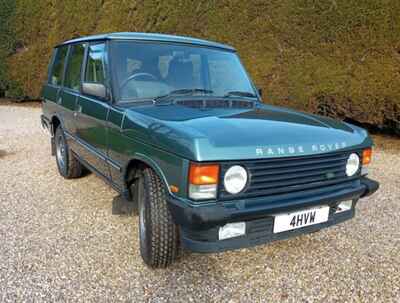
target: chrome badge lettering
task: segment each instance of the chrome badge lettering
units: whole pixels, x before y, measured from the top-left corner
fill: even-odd
[[[256,148],[256,155],[263,156],[278,156],[297,155],[307,153],[321,153],[339,150],[347,147],[347,143],[343,141],[344,142],[336,142],[325,144],[321,144],[299,145],[272,146],[265,146]]]

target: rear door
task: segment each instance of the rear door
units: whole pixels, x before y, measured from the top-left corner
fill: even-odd
[[[108,100],[102,100],[96,97],[82,94],[78,98],[75,111],[76,119],[76,135],[77,141],[80,146],[79,152],[87,163],[100,174],[108,179],[110,178],[110,175],[107,162],[107,144],[108,126],[107,119],[110,107]],[[106,46],[105,42],[97,42],[88,44],[83,75],[83,82],[104,84],[107,88],[108,82],[106,76]]]
[[[49,70],[49,75],[48,80],[42,91],[43,100],[45,104],[46,114],[50,117],[55,114],[59,117],[63,124],[64,129],[70,130],[72,124],[66,121],[68,116],[68,106],[63,105],[62,93],[62,89],[65,66],[65,62],[67,57],[69,47],[66,45],[58,47],[54,51],[53,58],[51,66]],[[75,110],[73,108],[69,110]]]
[[[65,109],[66,109],[65,118],[66,129],[63,131],[67,134],[67,139],[70,139],[76,136],[77,116],[75,111],[77,102],[80,92],[80,86],[82,69],[85,52],[85,44],[80,43],[70,45],[66,62],[66,69],[64,77],[63,86],[59,94],[59,99]],[[75,140],[68,140],[70,147],[76,152],[78,151]]]

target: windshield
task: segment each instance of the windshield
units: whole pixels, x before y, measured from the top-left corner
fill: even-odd
[[[212,48],[190,46],[175,44],[142,42],[122,41],[114,41],[111,45],[111,52],[115,82],[119,99],[123,101],[131,101],[137,99],[155,98],[173,94],[196,94],[212,96],[233,96],[256,97],[251,83],[236,53]]]

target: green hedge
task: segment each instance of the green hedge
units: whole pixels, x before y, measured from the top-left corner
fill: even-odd
[[[51,50],[54,45],[64,40],[88,34],[117,31],[132,31],[159,32],[193,36],[228,43],[236,47],[257,85],[264,89],[266,102],[290,106],[298,109],[365,122],[380,126],[392,125],[400,120],[400,0],[247,0],[223,0],[193,1],[186,0],[155,1],[111,0],[63,1],[41,0],[16,0],[15,16],[13,26],[16,39],[21,42],[22,48],[7,60],[9,79],[21,86],[23,94],[35,98],[39,96],[42,82],[45,76]]]
[[[10,94],[15,93],[19,95],[23,94],[21,90],[19,90],[15,82],[10,79],[9,75],[9,71],[10,67],[7,63],[7,59],[10,55],[14,53],[17,45],[15,34],[13,29],[14,15],[16,7],[15,0],[0,0],[0,97],[6,96],[6,93]]]

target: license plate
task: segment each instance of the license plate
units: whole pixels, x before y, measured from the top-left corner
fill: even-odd
[[[276,233],[287,231],[300,228],[311,225],[322,223],[328,221],[329,213],[329,206],[321,206],[323,207],[314,208],[290,213],[280,214],[275,215],[274,226],[273,232]]]

